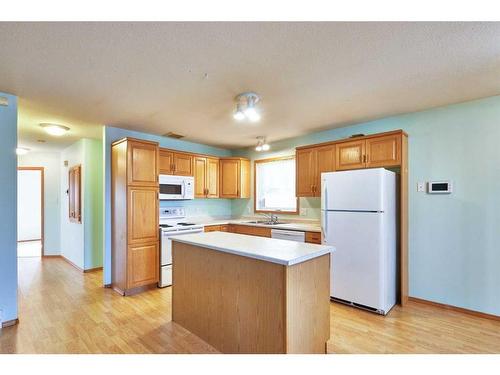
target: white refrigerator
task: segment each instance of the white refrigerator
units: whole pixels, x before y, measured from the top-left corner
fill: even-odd
[[[396,302],[396,177],[395,173],[382,168],[322,173],[321,178],[321,220],[324,244],[335,246],[336,250],[331,256],[330,296],[335,300],[386,315]]]

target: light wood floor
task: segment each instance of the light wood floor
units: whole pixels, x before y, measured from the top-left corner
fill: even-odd
[[[208,353],[216,351],[200,339],[171,321],[171,288],[153,290],[131,297],[122,297],[109,289],[102,288],[102,272],[83,274],[59,258],[20,258],[19,264],[20,325],[0,330],[0,353]],[[331,303],[331,339],[327,349],[331,353],[500,353],[500,322],[463,314],[413,302],[406,308],[397,307],[386,317]]]

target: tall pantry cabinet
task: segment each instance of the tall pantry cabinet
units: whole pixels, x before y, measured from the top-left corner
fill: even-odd
[[[113,289],[123,295],[132,294],[144,287],[157,284],[159,275],[159,235],[158,210],[159,206],[158,165],[159,150],[158,143],[129,138],[113,142],[111,149],[111,170],[112,252],[112,285]]]

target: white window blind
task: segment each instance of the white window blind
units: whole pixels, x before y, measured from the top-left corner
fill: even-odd
[[[270,211],[297,212],[297,201],[295,189],[295,177],[296,173],[295,166],[295,158],[291,157],[292,158],[257,161],[255,170],[256,188],[256,211]]]

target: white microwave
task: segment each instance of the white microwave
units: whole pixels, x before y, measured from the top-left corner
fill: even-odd
[[[190,176],[162,175],[159,175],[159,200],[181,200],[194,199],[194,177]]]

